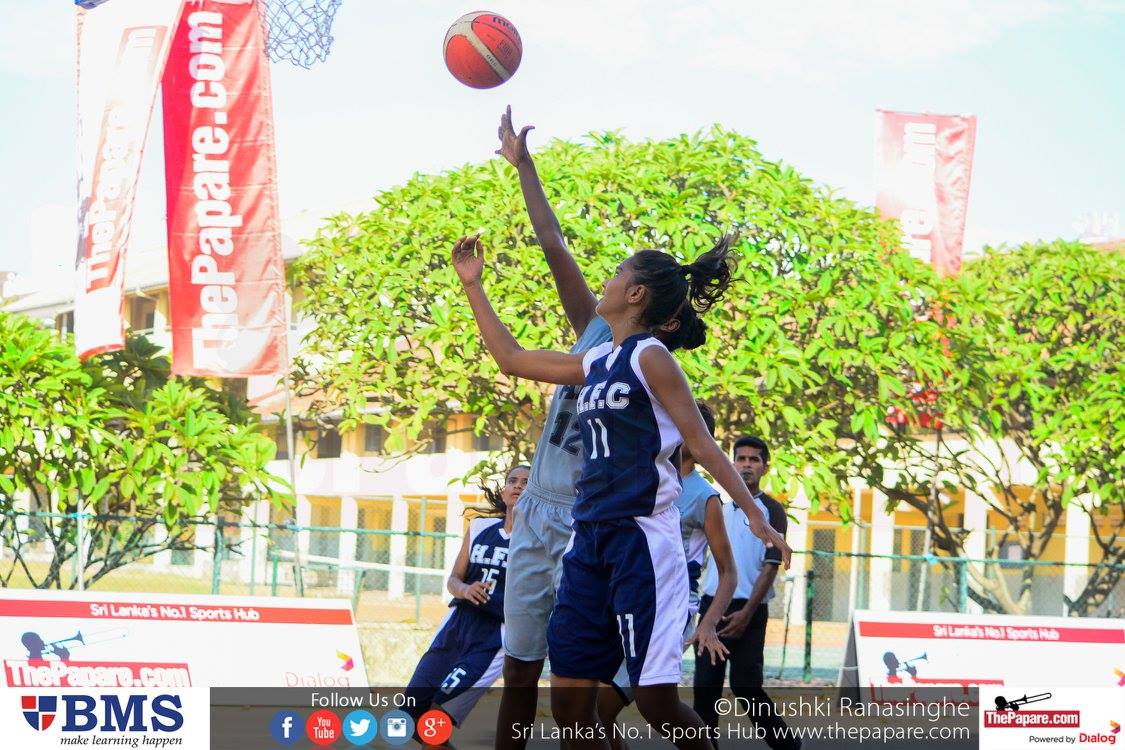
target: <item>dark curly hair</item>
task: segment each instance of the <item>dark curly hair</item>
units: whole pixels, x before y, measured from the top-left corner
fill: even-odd
[[[487,504],[487,509],[470,508],[465,510],[465,514],[473,513],[474,517],[503,517],[506,513],[507,509],[502,497],[502,485],[498,486],[492,486],[482,485],[481,488]],[[516,466],[509,470],[508,475],[519,468],[530,470],[530,466],[521,464]]]
[[[639,323],[654,330],[674,319],[680,319],[679,329],[673,333],[671,342],[662,338],[669,348],[694,349],[706,341],[706,328],[699,316],[719,301],[730,286],[735,265],[731,249],[733,235],[724,235],[711,250],[704,253],[688,264],[681,264],[672,256],[662,251],[644,250],[637,252],[632,259],[633,283],[646,286],[650,293],[650,299],[642,314]]]
[[[693,349],[703,344],[706,338],[706,327],[702,320],[691,305],[685,304],[674,319],[665,323],[656,330],[654,335],[664,344],[669,351],[673,352],[679,349]]]

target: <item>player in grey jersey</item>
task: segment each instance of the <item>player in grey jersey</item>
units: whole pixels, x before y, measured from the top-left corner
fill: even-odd
[[[571,536],[571,513],[575,500],[575,486],[582,467],[581,439],[576,418],[578,388],[559,385],[553,395],[542,434],[535,452],[526,489],[516,507],[508,561],[505,606],[503,690],[497,721],[496,748],[524,748],[530,732],[518,730],[532,725],[535,719],[537,688],[547,651],[546,629],[561,571],[561,559]],[[516,167],[529,217],[538,241],[548,262],[565,314],[578,340],[571,351],[580,354],[611,339],[609,326],[593,312],[598,301],[566,245],[562,230],[547,200],[525,141],[531,125],[514,132],[510,107],[502,117],[498,133],[501,146],[497,152]]]

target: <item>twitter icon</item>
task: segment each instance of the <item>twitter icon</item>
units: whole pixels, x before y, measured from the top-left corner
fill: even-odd
[[[345,739],[354,746],[366,745],[377,737],[379,722],[372,713],[362,709],[349,712],[344,718],[342,730]]]

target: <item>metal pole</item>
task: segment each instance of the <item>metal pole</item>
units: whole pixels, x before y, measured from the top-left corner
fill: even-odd
[[[86,563],[86,556],[85,552],[86,536],[83,495],[79,492],[77,499],[76,530],[76,543],[77,547],[76,562],[76,590],[80,591],[84,591],[84,571]]]
[[[958,584],[959,604],[958,611],[962,613],[967,613],[968,593],[968,562],[963,560],[958,563]]]
[[[927,525],[924,534],[923,555],[932,555],[932,535],[931,530],[933,523],[932,514],[942,514],[939,501],[938,483],[940,442],[941,442],[941,427],[935,428],[934,459],[934,474],[931,481],[931,487],[930,508],[931,518],[927,520]],[[926,585],[930,574],[929,563],[923,563],[920,569],[915,611],[922,611],[925,598]]]
[[[926,586],[930,573],[929,562],[920,561],[919,564],[919,578],[916,602],[915,611],[923,611],[923,605],[925,601]],[[932,539],[929,525],[928,524],[924,532],[923,554],[930,555]],[[932,506],[937,508],[936,497],[936,486],[935,488],[935,501]]]
[[[291,391],[289,383],[289,367],[287,358],[287,367],[283,377],[284,385],[286,432],[290,483],[294,498],[293,519],[293,526],[299,526],[297,515],[297,487],[296,480],[295,447],[292,412]],[[294,579],[297,596],[304,597],[303,571],[301,557],[299,531],[294,531]],[[287,316],[287,333],[288,331],[288,314]]]
[[[251,566],[249,586],[249,595],[253,596],[255,591],[256,571],[257,549],[257,538],[258,532],[257,523],[252,516],[251,537]],[[256,507],[253,515],[257,515]]]
[[[415,573],[415,623],[420,623],[421,576]],[[425,537],[418,537],[416,545],[416,549],[415,564],[418,568],[422,568],[422,555],[427,538]],[[427,500],[424,495],[421,499],[420,510],[419,531],[426,532]]]
[[[361,594],[365,570],[362,568],[354,572],[354,580],[352,602],[353,617],[357,616],[359,602]]]
[[[813,602],[815,591],[815,571],[810,567],[806,575],[805,628],[805,640],[803,682],[810,683],[812,676],[812,653],[813,623]]]
[[[219,594],[221,589],[221,570],[224,546],[224,519],[220,516],[216,522],[215,526],[213,548],[212,586],[211,594]]]
[[[858,574],[859,558],[851,557],[849,563],[848,612],[854,612],[856,608],[856,599],[858,588]],[[851,549],[852,553],[860,551],[860,522],[857,520],[853,520],[851,539]]]
[[[271,596],[277,597],[278,591],[279,557],[275,554],[271,554],[270,558],[271,562]]]

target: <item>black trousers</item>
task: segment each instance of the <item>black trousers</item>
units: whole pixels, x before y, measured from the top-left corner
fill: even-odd
[[[751,720],[766,731],[768,747],[776,749],[800,748],[800,740],[779,734],[787,726],[783,719],[775,714],[772,701],[763,689],[764,644],[768,617],[768,605],[763,603],[755,611],[743,635],[736,639],[722,639],[730,653],[727,659],[712,666],[709,654],[695,655],[694,709],[708,727],[717,728],[719,718],[715,708],[716,701],[721,698],[728,662],[730,666],[730,686],[732,694],[750,703]],[[732,614],[745,607],[746,599],[734,599],[725,614]],[[711,604],[711,597],[704,596],[701,602],[701,616]]]

